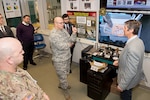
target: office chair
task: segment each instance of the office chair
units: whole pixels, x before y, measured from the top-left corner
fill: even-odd
[[[45,57],[49,57],[45,55],[47,54],[43,55],[45,54],[42,54],[42,48],[43,50],[46,46],[46,44],[44,42],[44,38],[42,34],[38,33],[37,33],[35,34],[34,35],[34,49],[37,50],[38,54],[37,55],[33,57],[33,59],[38,58],[42,59],[40,58]]]

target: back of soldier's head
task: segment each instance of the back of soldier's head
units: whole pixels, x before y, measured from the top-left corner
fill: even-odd
[[[4,37],[6,38],[1,38],[0,41],[0,61],[9,56],[13,55],[16,49],[19,49],[18,46],[21,45],[19,41],[17,39],[9,37]]]

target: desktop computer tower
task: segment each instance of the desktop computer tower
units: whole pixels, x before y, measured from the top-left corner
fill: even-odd
[[[91,98],[95,100],[105,100],[105,99],[109,93],[111,88],[111,85],[113,81],[109,74],[105,73],[96,72],[91,70],[88,70],[87,73],[87,95]]]
[[[81,58],[80,61],[80,82],[87,84],[87,70],[90,69],[90,64],[87,59]]]

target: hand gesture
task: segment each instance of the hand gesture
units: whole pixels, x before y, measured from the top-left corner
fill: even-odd
[[[72,30],[75,35],[77,32],[77,28],[72,26]]]
[[[118,60],[117,60],[113,62],[114,67],[115,66],[118,66]]]

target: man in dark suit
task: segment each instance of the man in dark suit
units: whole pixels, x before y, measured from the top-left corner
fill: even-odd
[[[70,22],[68,14],[63,14],[62,17],[64,21],[64,28],[66,29],[70,36],[71,36],[72,32],[72,27],[74,27],[72,23]],[[74,41],[74,45],[70,48],[71,56],[71,62],[70,65],[72,63],[73,51],[74,51],[75,43]],[[70,73],[72,73],[72,71],[70,67]],[[69,66],[71,67],[71,65]]]
[[[11,29],[10,28],[10,27],[4,25],[4,22],[2,14],[0,12],[0,38],[5,37],[14,37],[14,35]]]
[[[141,80],[144,75],[143,72],[143,67],[144,52],[144,48],[145,48],[142,40],[137,36],[140,26],[141,23],[139,21],[135,20],[128,20],[130,21],[126,21],[124,27],[124,34],[128,39],[128,40],[125,47],[124,48],[119,57],[119,59],[118,61],[114,61],[114,63],[112,63],[116,66],[119,66],[118,72],[118,76],[117,80],[118,84],[117,88],[119,92],[120,91],[121,100],[132,100],[132,90]]]

